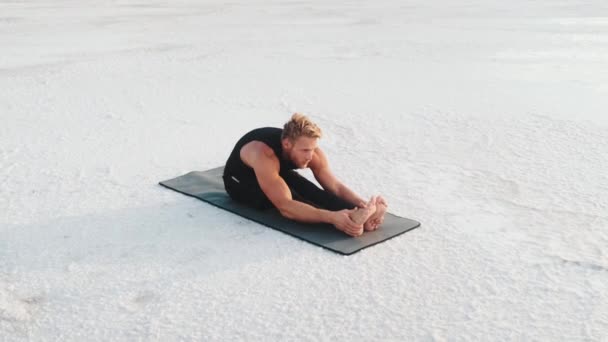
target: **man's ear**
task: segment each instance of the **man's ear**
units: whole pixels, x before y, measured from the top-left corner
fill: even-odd
[[[282,138],[282,145],[283,149],[290,149],[292,146],[291,142],[288,138],[284,138],[283,140]]]

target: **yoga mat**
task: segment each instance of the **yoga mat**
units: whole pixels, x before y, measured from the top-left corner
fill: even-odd
[[[284,218],[276,208],[261,210],[250,208],[231,199],[224,189],[222,177],[223,166],[205,171],[194,171],[175,178],[158,183],[163,186],[186,195],[191,196],[228,211],[316,245],[344,255],[349,255],[397,236],[420,226],[419,222],[387,213],[383,225],[377,230],[370,232],[364,232],[360,237],[352,237],[336,229],[332,224],[316,224],[302,223]]]

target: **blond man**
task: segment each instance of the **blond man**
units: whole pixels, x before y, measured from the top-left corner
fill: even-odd
[[[365,201],[343,183],[331,172],[326,154],[318,147],[318,141],[322,135],[322,130],[305,115],[295,113],[282,129],[271,127],[258,128],[247,133],[237,142],[225,165],[223,178],[226,191],[235,200],[260,210],[276,207],[284,217],[301,222],[331,224],[348,235],[359,236],[365,231],[373,231],[382,225],[387,206],[386,202],[381,196],[373,196],[369,201]],[[315,178],[322,187],[321,189],[294,170],[303,168],[310,168]]]

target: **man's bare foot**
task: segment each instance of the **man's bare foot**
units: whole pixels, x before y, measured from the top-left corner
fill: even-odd
[[[357,208],[350,216],[351,220],[352,220],[357,224],[363,224],[367,221],[369,217],[373,215],[376,210],[376,198],[374,195],[370,200],[370,201],[366,203],[366,207],[362,208]]]
[[[364,225],[364,231],[372,231],[377,229],[383,222],[385,214],[387,210],[387,206],[379,195],[376,199],[376,209],[375,213],[368,218]]]

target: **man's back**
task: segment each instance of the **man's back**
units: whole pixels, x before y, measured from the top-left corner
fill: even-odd
[[[244,163],[240,154],[242,147],[253,141],[259,141],[270,147],[280,162],[280,168],[279,172],[298,168],[292,162],[282,158],[282,148],[281,141],[282,129],[273,127],[264,127],[250,131],[238,140],[229,157],[225,166],[224,175],[230,174],[230,176],[239,179],[255,179],[255,173],[253,169]]]

